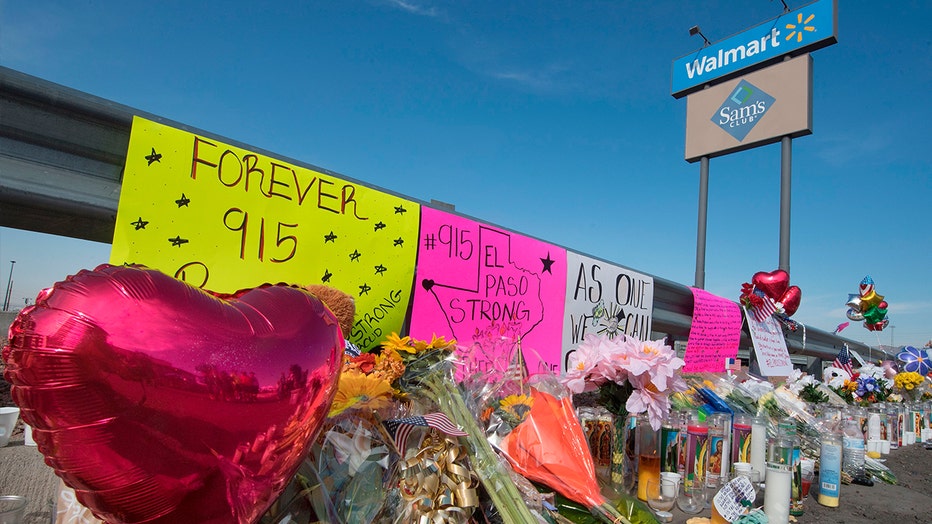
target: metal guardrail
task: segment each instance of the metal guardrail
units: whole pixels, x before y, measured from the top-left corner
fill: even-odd
[[[123,169],[133,116],[139,116],[271,156],[282,157],[238,142],[178,123],[123,105],[0,66],[0,226],[108,243],[112,240]],[[654,276],[653,329],[655,337],[666,335],[674,341],[684,341],[688,336],[692,319],[693,297],[689,287]],[[843,338],[822,330],[801,327],[798,331],[786,333],[787,346],[792,354],[832,360],[845,342],[853,350],[876,359],[891,357],[860,342]],[[300,161],[285,159],[295,164],[326,173],[331,171]],[[752,347],[746,327],[742,333],[741,348]]]

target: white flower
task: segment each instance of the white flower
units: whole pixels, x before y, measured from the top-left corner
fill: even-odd
[[[773,391],[773,385],[768,382],[760,380],[747,380],[741,383],[745,389],[755,400],[759,400],[761,396],[769,392]]]
[[[358,423],[355,431],[350,436],[335,430],[329,431],[325,439],[332,444],[337,461],[342,464],[347,463],[349,471],[349,476],[354,476],[370,458],[384,468],[388,467],[388,449],[384,446],[372,446],[374,440],[370,432]]]
[[[867,363],[860,368],[857,372],[864,376],[870,376],[876,379],[884,378],[884,370],[880,367],[873,364]]]

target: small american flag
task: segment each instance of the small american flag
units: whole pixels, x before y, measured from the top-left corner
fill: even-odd
[[[452,436],[467,436],[468,434],[455,425],[445,414],[441,412],[427,414],[422,416],[415,416],[388,420],[383,423],[389,434],[395,441],[397,449],[404,455],[407,445],[407,440],[413,430],[418,427],[430,427]]]
[[[851,358],[849,352],[848,346],[845,344],[836,357],[833,364],[835,367],[840,368],[844,370],[848,373],[849,377],[853,375],[853,370]]]
[[[725,365],[726,371],[731,372],[740,372],[742,364],[740,359],[736,358],[725,358]]]
[[[753,308],[753,312],[755,317],[758,322],[763,322],[777,311],[774,301],[760,290],[754,290],[754,294],[758,295],[762,300],[762,306]]]

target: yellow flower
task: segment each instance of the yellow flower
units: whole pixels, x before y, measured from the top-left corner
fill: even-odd
[[[371,375],[366,375],[354,369],[341,374],[337,390],[328,416],[332,417],[341,413],[350,408],[358,408],[377,409],[387,406],[391,401],[393,391],[389,382],[381,378]]]
[[[902,390],[904,389],[910,391],[914,389],[922,383],[924,379],[919,373],[913,372],[903,372],[897,374],[894,378],[894,383],[895,387]]]
[[[450,347],[456,345],[456,340],[452,339],[448,341],[442,336],[438,336],[434,333],[429,347],[436,349],[441,349]]]
[[[411,352],[416,353],[424,352],[431,349],[430,344],[426,340],[412,339],[412,343],[414,350]]]
[[[512,394],[504,398],[500,401],[499,406],[504,412],[519,421],[523,421],[533,404],[533,398],[526,394]]]
[[[412,344],[411,337],[407,336],[402,338],[398,336],[398,334],[394,332],[386,338],[386,340],[381,343],[382,348],[388,349],[390,348],[400,352],[415,353],[416,351]]]

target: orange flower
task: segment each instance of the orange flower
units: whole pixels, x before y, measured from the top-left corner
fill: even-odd
[[[376,355],[369,353],[363,353],[358,356],[350,358],[347,364],[347,369],[357,369],[363,373],[369,374],[375,367],[376,363]]]
[[[373,375],[377,376],[391,383],[403,375],[405,371],[405,365],[397,351],[392,348],[386,348],[376,357]]]

